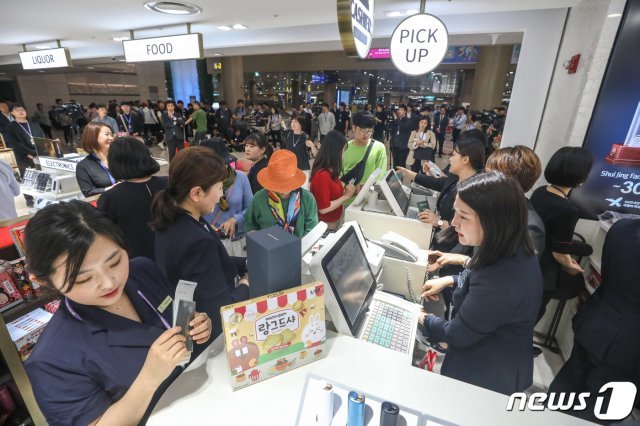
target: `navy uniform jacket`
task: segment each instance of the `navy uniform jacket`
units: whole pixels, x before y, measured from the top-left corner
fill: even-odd
[[[521,253],[510,258],[501,259],[492,264],[470,272],[467,279],[460,279],[453,296],[453,303],[456,314],[450,322],[431,315],[425,318],[423,332],[431,342],[447,342],[449,347],[441,370],[442,375],[505,394],[523,391],[533,383],[533,361],[531,350],[534,327],[542,298],[542,278],[538,260],[534,255],[528,256]]]
[[[635,260],[640,247],[640,219],[627,219],[616,222],[609,230],[604,242],[602,260],[602,282],[598,289],[578,312],[573,319],[573,327],[575,334],[575,341],[580,343],[595,361],[612,366],[639,381],[640,377],[640,307],[640,263]]]
[[[445,113],[445,116],[441,118],[440,112],[434,115],[434,131],[435,133],[435,128],[439,128],[440,130],[439,135],[437,132],[436,135],[440,137],[445,135],[448,127],[449,121],[449,117]]]
[[[125,394],[141,370],[150,346],[167,329],[160,316],[171,326],[173,305],[169,304],[161,314],[156,310],[167,296],[174,296],[161,274],[150,259],[138,258],[130,261],[130,270],[125,290],[142,321],[139,323],[96,307],[77,304],[65,298],[40,337],[25,365],[37,402],[49,425],[89,424],[99,418],[108,408]],[[149,412],[163,391],[183,370],[178,366],[157,392],[149,408]],[[200,349],[192,354],[192,360],[204,349],[205,345],[195,345]],[[141,297],[138,290],[146,297],[153,308]]]
[[[239,275],[243,275],[246,271],[246,258],[230,257],[216,233],[204,220],[198,222],[187,213],[178,213],[175,222],[164,230],[156,231],[155,246],[155,260],[158,267],[162,270],[170,285],[175,289],[180,279],[198,283],[195,291],[194,298],[198,312],[206,312],[212,320],[212,340],[222,332],[220,308],[226,305],[249,299],[249,288],[244,285],[235,286],[235,278]]]

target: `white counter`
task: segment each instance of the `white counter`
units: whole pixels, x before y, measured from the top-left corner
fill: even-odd
[[[354,387],[424,413],[431,417],[436,423],[470,425],[558,425],[567,426],[587,423],[568,415],[552,412],[506,412],[507,396],[470,385],[410,366],[403,355],[353,338],[328,332],[328,357],[235,392],[232,391],[223,342],[219,339],[211,345],[210,352],[200,357],[208,356],[208,362],[195,368],[190,368],[177,379],[162,397],[148,423],[152,425],[206,424],[217,425],[294,425],[307,373],[311,372]]]

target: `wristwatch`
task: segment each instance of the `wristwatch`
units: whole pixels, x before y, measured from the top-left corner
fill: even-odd
[[[444,221],[441,219],[439,219],[437,223],[438,228],[439,227],[442,227],[444,225]]]

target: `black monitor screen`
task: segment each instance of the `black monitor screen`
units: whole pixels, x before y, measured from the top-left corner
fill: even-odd
[[[364,251],[353,227],[349,227],[328,253],[322,260],[322,267],[335,295],[343,314],[346,318],[353,335],[357,335],[358,329],[365,315],[372,296],[376,288],[375,278],[370,268]]]
[[[402,187],[402,185],[395,172],[390,172],[387,177],[386,181],[393,195],[401,210],[406,213],[409,202],[409,199]]]

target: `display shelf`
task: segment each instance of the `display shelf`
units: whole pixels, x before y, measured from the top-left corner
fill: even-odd
[[[4,312],[2,312],[2,316],[6,324],[7,323],[13,321],[18,318],[26,314],[36,308],[42,307],[48,303],[53,301],[59,298],[55,295],[50,295],[46,294],[22,303]]]
[[[80,190],[60,194],[44,192],[31,189],[27,189],[21,186],[21,190],[23,194],[29,195],[35,198],[45,199],[52,201],[57,201],[64,200],[80,196],[83,194]]]

